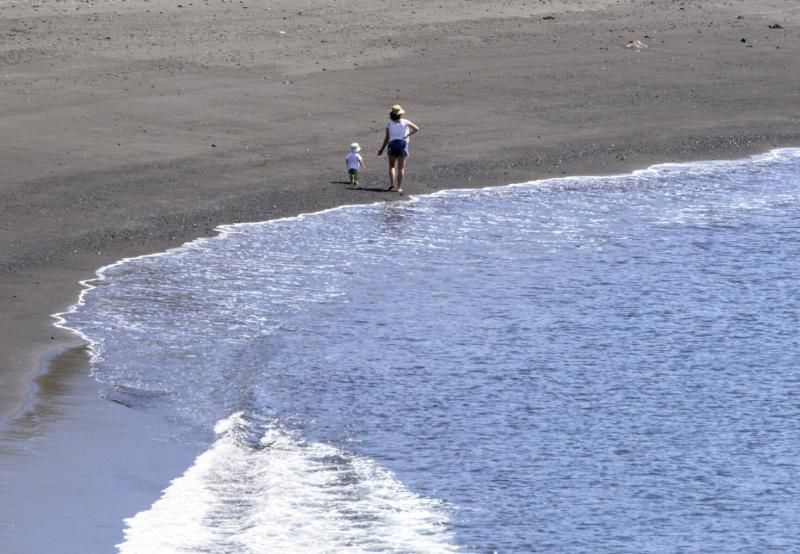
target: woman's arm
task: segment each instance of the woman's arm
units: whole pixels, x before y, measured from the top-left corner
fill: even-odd
[[[388,143],[389,139],[389,132],[388,127],[385,131],[385,135],[382,146],[380,148],[377,153],[378,156],[381,156]]]
[[[410,130],[408,132],[405,136],[404,138],[407,138],[419,131],[419,127],[417,126],[413,123],[409,121],[407,121],[407,125]]]

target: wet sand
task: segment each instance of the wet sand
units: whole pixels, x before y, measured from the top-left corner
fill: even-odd
[[[722,5],[579,0],[538,3],[410,0],[402,3],[346,1],[203,2],[42,0],[36,3],[0,2],[0,56],[2,63],[0,129],[0,416],[19,411],[30,390],[28,382],[48,354],[79,341],[52,326],[52,315],[76,301],[80,280],[90,278],[98,267],[126,256],[154,252],[212,232],[218,224],[269,219],[350,203],[401,200],[397,195],[378,191],[385,185],[385,160],[375,158],[388,106],[399,101],[422,130],[415,136],[405,189],[410,195],[448,188],[504,184],[557,175],[618,173],[660,162],[741,157],[779,146],[800,146],[797,106],[800,9],[781,1],[735,1]],[[362,190],[346,190],[343,158],[353,140],[363,144],[367,167]],[[635,40],[646,47],[626,47]]]
[[[159,491],[188,467],[198,452],[192,449],[192,440],[177,440],[165,431],[161,417],[142,410],[132,410],[99,397],[94,383],[85,377],[89,354],[83,346],[64,350],[48,357],[48,370],[36,379],[38,401],[7,425],[0,425],[0,532],[0,551],[9,554],[26,554],[42,552],[77,553],[106,553],[123,540],[124,518],[146,509],[158,498]]]

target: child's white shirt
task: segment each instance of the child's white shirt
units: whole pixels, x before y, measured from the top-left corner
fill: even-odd
[[[359,153],[355,152],[351,152],[346,156],[347,170],[354,169],[359,169],[363,161],[362,157]]]

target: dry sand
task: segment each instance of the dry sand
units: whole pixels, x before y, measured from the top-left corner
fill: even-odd
[[[318,0],[314,1],[198,0],[0,0],[0,161],[0,416],[15,412],[25,399],[29,376],[41,366],[44,355],[77,340],[52,327],[51,315],[76,301],[80,279],[91,277],[97,268],[125,256],[153,252],[211,232],[218,224],[269,219],[349,203],[400,200],[396,194],[344,189],[344,156],[351,141],[361,142],[366,157],[365,189],[376,189],[385,185],[385,161],[375,158],[388,106],[399,101],[422,130],[415,138],[405,188],[411,194],[449,188],[503,184],[562,174],[608,174],[668,161],[740,157],[775,147],[800,145],[797,110],[800,4],[783,0],[677,1],[614,1]],[[647,47],[625,48],[633,40]]]

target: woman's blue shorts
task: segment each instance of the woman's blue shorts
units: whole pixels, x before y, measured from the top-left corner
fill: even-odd
[[[401,139],[396,139],[389,142],[387,152],[389,156],[408,157],[408,141]]]

